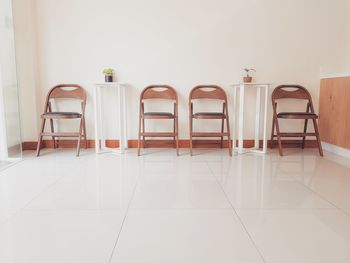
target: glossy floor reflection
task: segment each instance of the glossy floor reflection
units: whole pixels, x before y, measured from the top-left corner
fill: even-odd
[[[175,150],[147,149],[142,157],[137,157],[133,149],[124,155],[112,154],[95,155],[93,151],[83,151],[82,156],[76,159],[72,150],[44,151],[40,158],[36,158],[32,152],[26,152],[24,161],[0,172],[0,263],[15,263],[79,262],[90,263],[147,263],[182,262],[186,263],[239,262],[266,262],[270,263],[291,262],[305,263],[322,262],[350,262],[350,168],[349,161],[327,153],[325,158],[320,158],[314,150],[286,150],[287,156],[281,157],[274,151],[264,156],[251,154],[228,156],[226,150],[196,150],[196,156],[190,157],[185,149],[180,157],[176,157]]]

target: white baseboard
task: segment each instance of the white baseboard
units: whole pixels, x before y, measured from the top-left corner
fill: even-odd
[[[350,159],[350,149],[343,148],[338,146],[323,142],[322,141],[322,145],[323,149],[329,152],[339,155],[343,157],[348,158]]]

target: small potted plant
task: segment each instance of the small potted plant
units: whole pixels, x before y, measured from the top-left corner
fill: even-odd
[[[252,77],[250,75],[251,72],[256,72],[256,70],[252,68],[251,69],[245,68],[244,71],[246,72],[246,76],[243,78],[243,82],[246,83],[251,83],[252,81]]]
[[[105,82],[113,82],[113,79],[114,69],[110,68],[105,69],[103,71],[104,76],[105,74]]]

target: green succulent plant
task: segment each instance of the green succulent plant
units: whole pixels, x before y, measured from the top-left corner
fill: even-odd
[[[115,70],[111,68],[108,68],[104,69],[102,73],[106,75],[113,75],[114,71]]]
[[[245,71],[247,75],[245,76],[250,77],[250,74],[249,76],[250,72],[256,72],[256,70],[252,68],[251,69],[245,68],[244,71]]]

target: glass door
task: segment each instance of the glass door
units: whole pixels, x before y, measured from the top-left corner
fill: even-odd
[[[18,90],[16,69],[15,43],[12,10],[12,0],[0,0],[0,169],[1,169],[10,164],[21,159],[22,155],[21,138]]]

